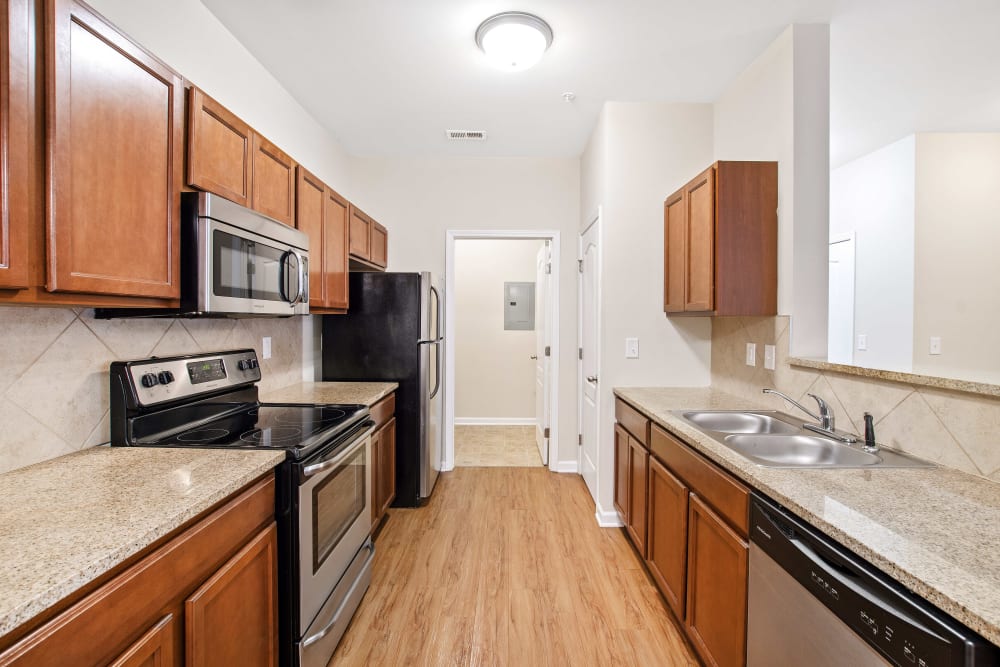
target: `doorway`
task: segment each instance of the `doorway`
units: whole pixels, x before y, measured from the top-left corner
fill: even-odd
[[[457,466],[550,466],[550,450],[558,439],[556,409],[558,281],[558,231],[449,231],[447,235],[446,262],[445,330],[445,450],[443,469],[449,470]]]
[[[598,499],[598,450],[600,439],[600,397],[598,372],[600,367],[600,299],[601,271],[600,250],[601,212],[598,208],[598,212],[579,238],[579,297],[578,343],[579,347],[578,378],[579,429],[580,436],[579,470],[593,498]]]

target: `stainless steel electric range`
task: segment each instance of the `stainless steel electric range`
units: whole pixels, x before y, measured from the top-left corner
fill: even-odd
[[[374,549],[371,539],[371,435],[374,425],[366,406],[260,403],[257,386],[262,374],[254,350],[235,350],[223,352],[112,363],[111,368],[111,446],[277,449],[286,451],[286,459],[276,470],[276,511],[279,541],[279,630],[280,664],[292,667],[326,666],[370,582]]]

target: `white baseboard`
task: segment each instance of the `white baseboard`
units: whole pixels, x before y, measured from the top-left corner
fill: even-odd
[[[465,418],[455,417],[455,425],[488,425],[492,426],[507,425],[536,425],[536,419],[532,417],[513,418],[489,417],[472,418],[468,417]]]
[[[609,511],[602,508],[599,502],[596,506],[595,517],[599,526],[608,528],[615,527],[621,527],[624,525],[618,512],[613,509]]]
[[[574,459],[573,460],[555,461],[550,464],[550,470],[559,473],[578,473],[579,471],[578,461]]]

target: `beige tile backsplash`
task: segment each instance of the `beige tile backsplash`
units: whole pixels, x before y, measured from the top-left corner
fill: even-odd
[[[798,412],[779,398],[760,394],[763,387],[773,387],[812,407],[813,401],[805,394],[816,393],[831,403],[839,428],[863,434],[863,414],[867,411],[875,417],[877,441],[948,466],[1000,482],[1000,399],[796,367],[789,366],[789,317],[717,318],[713,321],[712,348],[712,383],[715,388],[794,414]],[[776,344],[776,370],[765,370],[762,365],[764,344]],[[746,345],[749,341],[758,344],[756,368],[745,365]]]
[[[303,330],[301,318],[232,320],[224,319],[134,319],[96,320],[92,310],[60,308],[0,307],[0,329],[3,333],[0,348],[0,473],[109,441],[110,436],[108,372],[111,361],[239,348],[260,349],[263,336],[272,337],[272,358],[261,361],[263,390],[272,390],[298,383],[303,379]]]

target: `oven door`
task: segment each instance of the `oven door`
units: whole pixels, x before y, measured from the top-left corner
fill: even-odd
[[[288,315],[308,314],[308,252],[213,219],[200,218],[199,223],[199,282],[198,311],[223,314]]]
[[[370,534],[372,491],[371,435],[375,422],[368,421],[361,432],[346,444],[301,464],[299,468],[298,504],[299,538],[300,604],[299,629],[306,630]]]

